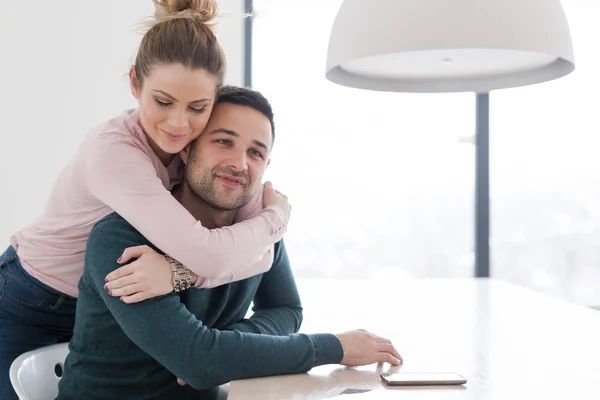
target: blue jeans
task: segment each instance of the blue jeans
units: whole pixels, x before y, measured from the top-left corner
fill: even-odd
[[[42,283],[28,274],[22,267],[15,249],[11,245],[0,257],[0,400],[16,400],[17,398],[9,379],[9,369],[13,360],[21,354],[41,347],[62,342],[68,342],[72,335],[75,320],[76,298],[63,294]]]

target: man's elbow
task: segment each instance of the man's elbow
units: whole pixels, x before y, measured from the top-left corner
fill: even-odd
[[[216,368],[207,366],[201,366],[196,369],[196,373],[192,373],[187,379],[185,378],[180,378],[183,380],[189,385],[193,388],[197,390],[205,390],[213,388],[229,382],[230,381],[223,377],[219,377],[215,372]]]

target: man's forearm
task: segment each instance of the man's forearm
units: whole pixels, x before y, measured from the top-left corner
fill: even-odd
[[[104,301],[126,335],[140,348],[167,368],[172,373],[197,389],[207,388],[225,383],[235,379],[305,372],[318,365],[340,362],[344,353],[336,336],[327,334],[315,335],[298,334],[287,336],[277,336],[210,329],[197,320],[180,302],[178,296],[174,294],[136,304],[128,305],[106,294],[101,294]]]
[[[164,366],[172,373],[197,389],[213,387],[235,379],[304,372],[318,365],[341,362],[343,351],[338,339],[332,335],[306,335],[276,336],[210,329],[201,322],[182,304],[178,295],[173,293],[134,304],[127,304],[108,294],[104,288],[104,277],[120,266],[115,261],[121,253],[108,251],[111,246],[103,240],[115,240],[119,234],[110,230],[103,233],[102,238],[92,238],[98,246],[88,246],[86,253],[86,266],[97,292],[120,327],[133,343]],[[124,241],[125,246],[135,245]]]
[[[213,387],[235,379],[304,372],[318,365],[341,362],[343,351],[340,341],[331,334],[277,336],[211,329],[198,320],[182,303],[178,294],[172,293],[133,304],[127,304],[110,295],[104,290],[105,276],[121,266],[116,261],[122,253],[122,248],[141,244],[139,238],[132,239],[132,229],[123,221],[113,221],[97,224],[90,235],[85,255],[86,269],[93,283],[94,289],[127,337],[141,349],[165,367],[172,373],[196,389]],[[289,307],[301,309],[295,288],[273,279],[265,279],[270,285],[262,285],[261,295],[255,298],[257,318],[270,308]],[[295,329],[300,323],[273,313],[257,325],[265,326],[267,318],[288,326],[280,331]],[[285,272],[287,268],[276,268],[285,264],[277,263],[267,275],[274,277],[281,272]]]
[[[286,336],[298,332],[302,321],[302,309],[297,307],[281,307],[270,309],[258,310],[249,318],[227,326],[224,330],[235,330],[243,332],[281,336]]]

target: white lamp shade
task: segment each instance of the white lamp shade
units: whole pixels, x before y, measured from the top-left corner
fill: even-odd
[[[559,0],[344,0],[333,24],[328,49],[326,75],[328,80],[345,86],[373,90],[400,92],[488,92],[495,89],[523,86],[551,80],[567,75],[574,70],[574,58],[571,37],[567,20]]]

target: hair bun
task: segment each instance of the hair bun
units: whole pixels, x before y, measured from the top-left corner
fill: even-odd
[[[154,19],[156,23],[179,18],[187,18],[192,19],[207,25],[215,25],[214,21],[218,15],[218,5],[216,0],[153,0],[155,7]]]

